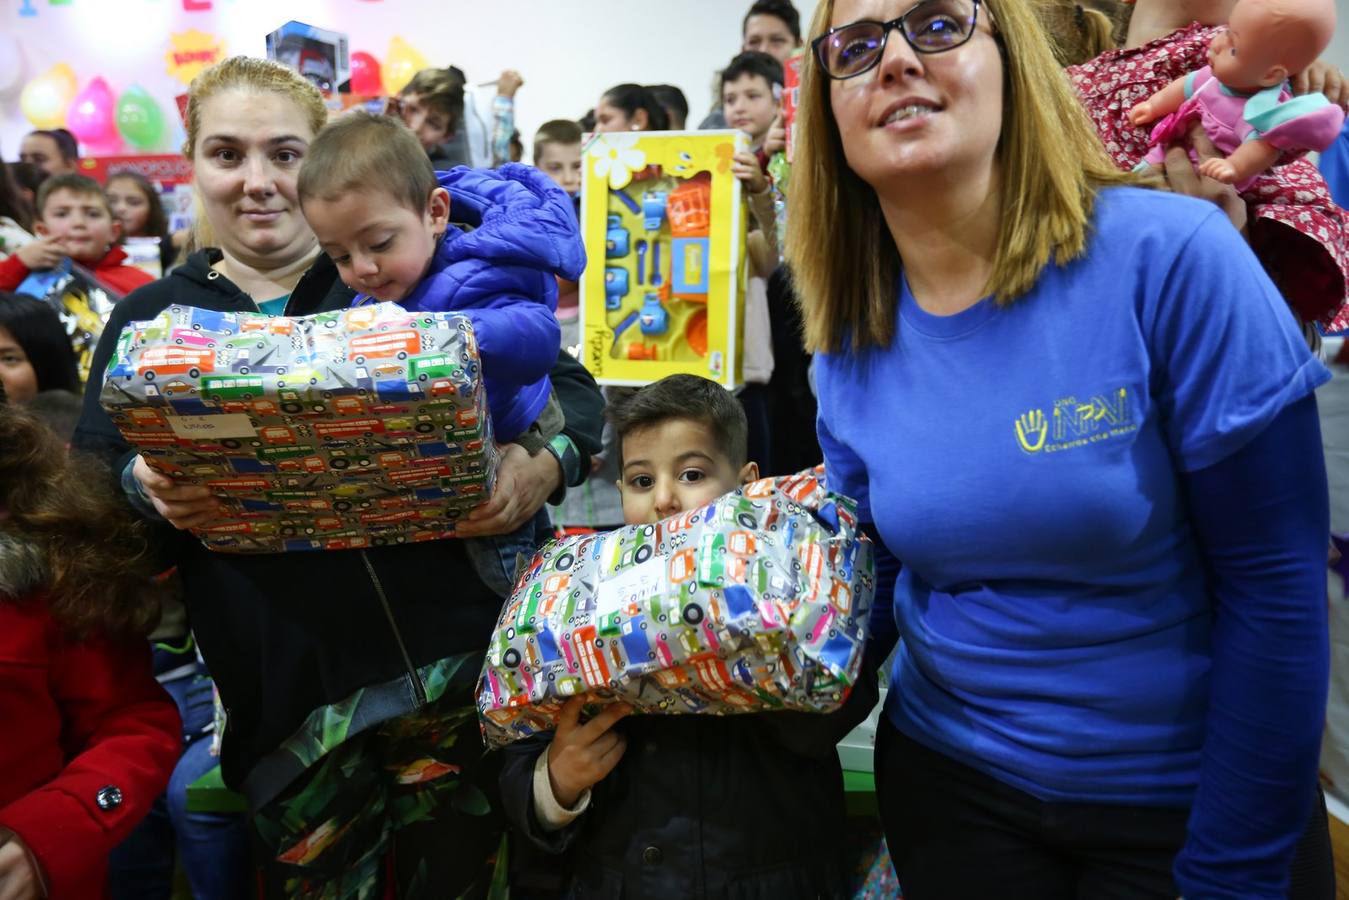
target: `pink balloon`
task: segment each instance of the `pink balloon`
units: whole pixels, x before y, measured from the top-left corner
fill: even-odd
[[[369,53],[362,51],[356,51],[351,54],[350,61],[351,74],[350,79],[351,92],[358,95],[380,96],[383,92],[381,66],[378,60]]]
[[[115,98],[107,82],[101,76],[93,78],[85,88],[75,96],[67,113],[67,128],[82,142],[92,149],[120,145],[120,137],[116,129],[115,116]]]

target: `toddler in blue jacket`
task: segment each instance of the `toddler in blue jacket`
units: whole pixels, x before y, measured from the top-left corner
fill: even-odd
[[[578,280],[586,259],[569,198],[542,173],[522,165],[507,165],[496,171],[461,168],[437,174],[415,136],[398,120],[356,111],[324,127],[309,148],[298,179],[298,195],[306,219],[346,285],[359,293],[354,303],[394,301],[409,311],[446,311],[464,314],[472,322],[483,367],[483,380],[498,442],[514,441],[544,414],[552,390],[547,376],[559,353],[560,329],[554,314],[557,298],[556,276]]]

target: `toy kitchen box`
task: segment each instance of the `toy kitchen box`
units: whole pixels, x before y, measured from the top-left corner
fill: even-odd
[[[472,328],[467,318],[447,313],[410,313],[393,304],[375,304],[298,318],[225,313],[174,305],[154,320],[130,323],[123,331],[106,373],[101,401],[125,439],[143,454],[151,467],[175,479],[211,488],[224,504],[222,518],[193,532],[211,550],[253,553],[351,549],[453,537],[455,520],[491,495],[497,458]]]
[[[705,376],[731,389],[741,383],[743,316],[742,294],[746,224],[739,182],[730,171],[733,154],[748,149],[748,136],[736,131],[606,133],[593,135],[585,145],[582,188],[582,230],[589,263],[582,281],[582,361],[601,384],[641,385],[680,373]]]

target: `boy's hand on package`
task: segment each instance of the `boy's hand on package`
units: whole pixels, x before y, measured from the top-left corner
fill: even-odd
[[[513,98],[518,90],[524,85],[524,80],[520,73],[515,70],[507,69],[502,72],[498,80],[498,94],[504,97]]]
[[[134,462],[133,474],[159,514],[177,529],[184,530],[203,525],[221,514],[221,505],[209,488],[199,485],[179,484],[171,478],[152,469],[143,456],[138,456]]]
[[[1318,60],[1293,78],[1291,84],[1293,94],[1297,96],[1318,92],[1324,94],[1330,102],[1344,107],[1349,105],[1349,86],[1342,71],[1335,65],[1323,60]]]
[[[754,154],[742,150],[733,156],[731,169],[734,176],[742,182],[750,193],[757,194],[762,193],[768,189],[768,182]]]
[[[40,878],[22,842],[17,836],[13,836],[7,842],[0,846],[0,900],[38,900],[43,896]]]
[[[43,237],[30,242],[17,250],[16,254],[28,269],[32,271],[40,271],[55,268],[66,254],[64,245],[55,238],[51,237]]]
[[[766,135],[763,145],[763,149],[766,155],[770,157],[779,152],[784,152],[786,148],[786,131],[782,116],[780,112],[774,119]]]
[[[537,513],[547,499],[562,484],[562,472],[556,458],[550,452],[540,452],[532,457],[524,448],[517,444],[506,444],[504,448],[491,498],[457,523],[456,530],[460,537],[477,537],[510,534]]]
[[[612,730],[615,723],[633,711],[627,703],[616,703],[606,707],[584,724],[578,722],[585,701],[584,697],[572,697],[562,708],[555,736],[549,750],[548,766],[550,783],[555,799],[564,809],[573,807],[583,793],[608,775],[621,759],[626,746],[626,737]]]

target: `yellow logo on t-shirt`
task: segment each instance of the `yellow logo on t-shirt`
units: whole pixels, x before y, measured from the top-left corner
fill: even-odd
[[[1017,442],[1023,452],[1030,454],[1059,452],[1089,445],[1137,431],[1130,406],[1127,387],[1111,393],[1094,395],[1084,402],[1071,395],[1055,401],[1048,416],[1039,408],[1026,411],[1015,420],[1014,427]]]

